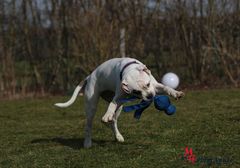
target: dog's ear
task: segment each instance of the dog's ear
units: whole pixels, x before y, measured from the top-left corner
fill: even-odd
[[[122,90],[128,94],[130,93],[130,89],[128,88],[128,84],[126,80],[124,79],[123,78],[121,85]]]
[[[145,72],[149,75],[151,75],[151,71],[145,66],[147,65],[141,65],[137,67],[138,70],[144,72]]]

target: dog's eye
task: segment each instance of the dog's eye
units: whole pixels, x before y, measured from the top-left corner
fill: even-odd
[[[141,91],[135,90],[133,90],[132,93],[137,95],[141,95]]]
[[[150,83],[146,83],[148,84],[144,85],[144,88],[147,89],[150,87]]]

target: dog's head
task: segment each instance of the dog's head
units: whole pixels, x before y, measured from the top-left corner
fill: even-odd
[[[142,98],[145,100],[148,100],[155,96],[155,88],[154,88],[151,76],[151,71],[144,65],[140,65],[132,69],[128,72],[126,74],[123,79],[121,84],[122,88],[122,89],[125,93],[133,95],[137,97]]]

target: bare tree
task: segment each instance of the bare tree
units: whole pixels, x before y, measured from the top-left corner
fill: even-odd
[[[240,0],[136,0],[132,1],[122,0],[102,0],[98,1],[74,0],[65,1],[61,0],[23,0],[19,1],[11,0],[0,0],[0,96],[15,97],[20,94],[25,96],[31,93],[42,94],[63,92],[72,88],[98,65],[108,59],[115,57],[123,57],[128,56],[138,58],[150,67],[154,75],[160,76],[167,71],[175,71],[181,76],[182,82],[204,85],[229,84],[239,88],[240,77],[240,57]]]

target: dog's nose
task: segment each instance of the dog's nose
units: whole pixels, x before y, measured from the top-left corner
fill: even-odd
[[[152,99],[153,98],[153,94],[148,94],[147,97],[147,99]]]

